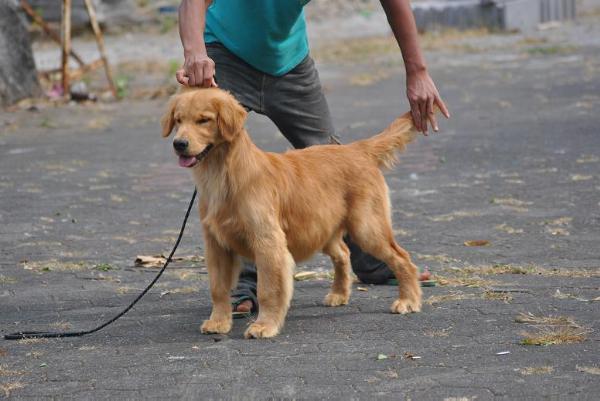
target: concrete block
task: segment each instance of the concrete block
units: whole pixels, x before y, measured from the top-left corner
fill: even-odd
[[[541,23],[574,19],[576,15],[576,0],[429,0],[416,2],[412,5],[417,25],[420,30],[426,30],[442,26],[464,29],[482,27],[486,27],[491,29],[529,31],[533,30]]]

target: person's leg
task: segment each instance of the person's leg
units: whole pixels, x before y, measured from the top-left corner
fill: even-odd
[[[274,122],[281,132],[291,143],[296,148],[303,148],[314,145],[339,143],[336,137],[328,105],[322,89],[317,71],[311,58],[307,56],[299,65],[283,76],[279,77],[267,76],[264,87],[264,112]]]
[[[335,133],[328,105],[321,86],[318,74],[312,59],[308,57],[291,71],[282,77],[270,77],[266,80],[264,103],[265,114],[276,124],[284,136],[297,148],[321,144],[339,143]],[[383,284],[389,279],[394,278],[394,274],[383,262],[364,252],[347,236],[344,239],[349,249],[352,268],[354,272],[362,282],[369,284]]]

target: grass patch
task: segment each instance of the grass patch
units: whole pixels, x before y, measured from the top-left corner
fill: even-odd
[[[451,293],[440,295],[431,296],[424,302],[431,305],[442,303],[445,302],[461,300],[467,299],[471,299],[475,298],[473,294],[466,294],[462,292],[451,292]]]
[[[554,268],[549,268],[533,265],[527,265],[496,264],[489,266],[469,266],[460,268],[460,272],[465,275],[473,274],[484,275],[496,275],[513,274],[534,275],[551,276],[576,278],[581,277],[587,278],[594,277],[600,277],[600,269],[588,269],[572,268],[568,269]]]
[[[539,328],[534,332],[522,332],[523,338],[520,343],[523,345],[532,345],[543,346],[563,344],[567,344],[580,343],[586,340],[588,331],[583,329],[569,326],[548,326]]]
[[[482,294],[482,298],[488,300],[496,300],[501,301],[505,303],[511,303],[509,302],[513,300],[513,298],[509,293],[500,291],[493,291],[487,290]]]
[[[568,326],[576,328],[580,328],[580,326],[575,322],[573,318],[566,316],[537,316],[530,313],[521,313],[515,318],[515,322],[533,325],[561,326]]]
[[[549,374],[553,372],[554,368],[551,366],[541,366],[539,367],[526,367],[519,370],[522,375],[538,375]]]
[[[128,286],[120,286],[122,287],[118,287],[116,290],[117,293],[122,295],[127,294],[133,292],[142,291],[142,289],[140,289]]]
[[[162,297],[166,295],[180,294],[184,294],[199,293],[200,289],[199,287],[186,286],[187,287],[185,287],[174,288],[162,290],[160,296]]]
[[[94,269],[97,270],[105,272],[112,270],[113,270],[113,266],[107,263],[101,263],[94,266]]]
[[[447,277],[436,275],[434,277],[437,281],[440,286],[459,287],[477,288],[488,287],[497,284],[497,283],[491,280],[487,280],[476,276],[473,277],[469,276],[451,277]]]
[[[8,369],[6,365],[0,365],[0,377],[19,376],[23,375],[27,372],[21,371],[17,371]]]
[[[435,255],[425,254],[414,253],[414,256],[418,259],[422,261],[426,261],[444,263],[457,263],[460,261],[445,254],[439,254]]]
[[[48,341],[48,339],[42,338],[25,338],[27,339],[22,339],[17,341],[18,344],[25,345],[31,345],[36,344],[47,343]]]
[[[161,34],[165,34],[173,30],[177,25],[177,21],[176,17],[169,15],[168,15],[161,19],[160,32]]]
[[[18,281],[14,278],[10,277],[0,274],[0,285],[14,284]]]
[[[575,322],[573,318],[565,316],[537,316],[530,313],[520,313],[514,320],[518,323],[523,323],[535,326],[533,332],[522,332],[523,339],[519,343],[523,345],[533,345],[542,346],[579,343],[585,341],[590,330],[582,327]]]
[[[204,281],[208,280],[208,275],[200,273],[197,269],[176,269],[166,272],[170,277],[178,279],[184,281]]]
[[[536,56],[545,56],[571,53],[577,49],[573,46],[555,45],[551,46],[535,46],[528,49],[526,51],[529,55]]]
[[[372,61],[376,56],[397,56],[399,60],[401,55],[397,44],[392,35],[386,35],[377,37],[358,38],[349,40],[337,40],[321,46],[312,50],[313,57],[321,62],[347,62],[345,63]],[[433,50],[440,49],[467,52],[479,52],[481,50],[466,43],[461,43],[462,40],[470,38],[479,38],[489,33],[488,29],[457,30],[455,29],[444,29],[444,30],[433,32],[428,32],[421,34],[419,42],[424,50]]]
[[[21,265],[25,270],[30,270],[38,272],[49,272],[53,271],[60,272],[79,271],[84,270],[88,267],[86,263],[81,261],[79,262],[60,262],[56,260],[51,260],[47,261],[30,261],[22,262]]]
[[[481,213],[476,211],[470,211],[461,210],[457,211],[454,211],[450,213],[431,217],[428,217],[429,220],[436,222],[447,222],[452,221],[456,218],[471,217],[476,217],[481,215]]]
[[[8,398],[9,398],[12,392],[13,391],[17,389],[23,388],[24,386],[22,383],[18,382],[14,382],[12,383],[0,384],[0,390],[2,390],[7,399]]]
[[[424,331],[424,335],[428,337],[447,337],[452,329],[453,327],[451,326],[444,329],[434,329],[426,330]]]
[[[70,330],[72,327],[70,323],[63,321],[58,321],[60,322],[55,322],[49,325],[52,327],[63,331],[68,330]]]
[[[576,367],[577,371],[590,374],[596,375],[600,375],[600,367],[594,366],[582,366],[576,365]]]
[[[167,72],[167,77],[170,79],[174,77],[176,73],[182,66],[180,61],[175,59],[171,59],[168,61]]]

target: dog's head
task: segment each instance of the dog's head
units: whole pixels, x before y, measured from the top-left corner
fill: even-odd
[[[167,138],[175,128],[176,133],[173,140],[173,145],[175,152],[179,157],[179,164],[184,167],[193,167],[198,163],[209,153],[210,149],[223,143],[234,141],[243,127],[248,112],[238,103],[232,95],[225,91],[215,88],[195,89],[187,90],[174,96],[170,101],[166,112],[162,119],[162,135]]]

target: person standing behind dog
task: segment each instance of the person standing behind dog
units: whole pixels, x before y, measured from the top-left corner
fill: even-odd
[[[182,0],[179,9],[179,30],[184,52],[184,66],[176,72],[176,79],[182,85],[196,87],[218,86],[232,93],[245,108],[268,116],[296,149],[319,144],[338,143],[329,110],[313,60],[310,56],[303,7],[311,0]],[[406,91],[416,129],[426,135],[430,127],[437,132],[438,127],[434,112],[434,104],[449,119],[449,113],[429,73],[418,43],[417,31],[409,0],[380,0],[403,56],[406,72]],[[384,283],[394,275],[384,263],[363,252],[348,239],[353,270],[363,282],[377,284]],[[234,307],[240,312],[255,311],[258,306],[256,296],[256,269],[251,263],[245,263],[236,289],[232,294]]]

